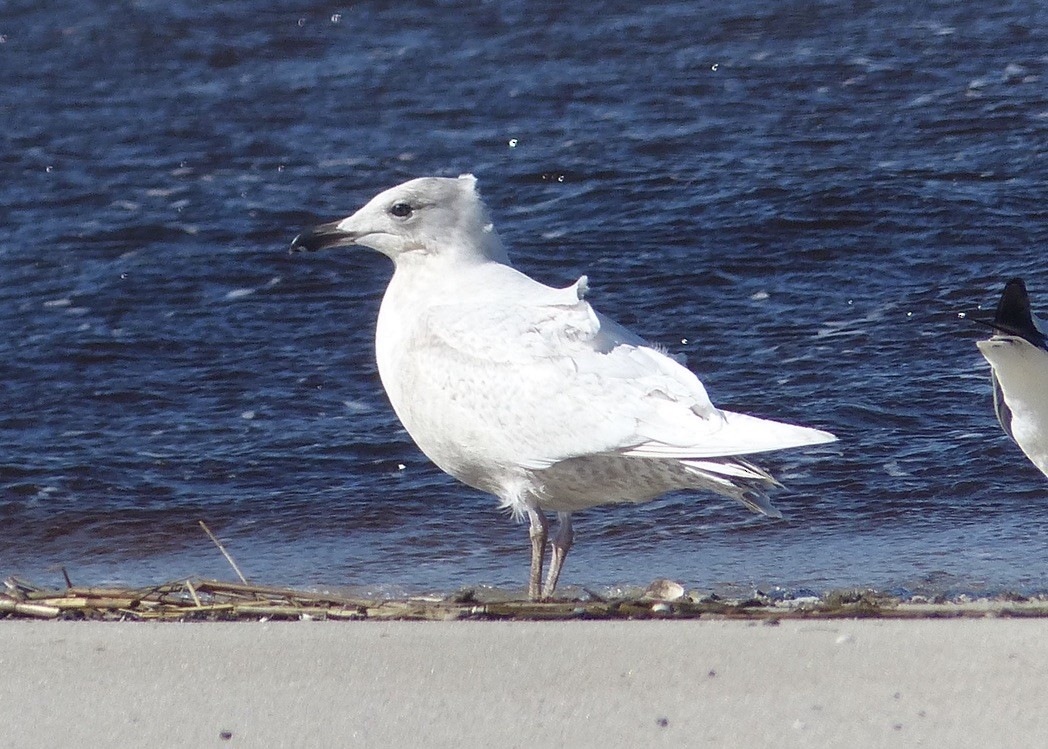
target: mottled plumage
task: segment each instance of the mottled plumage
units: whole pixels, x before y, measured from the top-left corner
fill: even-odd
[[[776,481],[740,456],[834,440],[825,432],[715,409],[698,378],[685,367],[593,309],[586,299],[586,277],[563,289],[548,288],[512,268],[476,190],[473,176],[454,179],[423,177],[383,192],[347,219],[327,224],[295,239],[294,248],[311,249],[350,244],[375,248],[393,259],[396,268],[379,311],[376,344],[379,374],[397,415],[423,452],[443,470],[469,485],[494,494],[517,515],[530,518],[533,560],[528,594],[538,597],[549,510],[560,513],[544,595],[552,595],[572,538],[570,513],[603,503],[644,502],[676,488],[705,489],[737,499],[755,512],[779,516],[763,492]]]

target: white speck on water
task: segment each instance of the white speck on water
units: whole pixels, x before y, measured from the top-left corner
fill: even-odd
[[[243,419],[248,420],[253,420],[256,416],[256,411],[252,410],[248,410],[241,413],[240,416]]]
[[[166,460],[172,458],[172,454],[165,453],[161,453],[149,451],[135,451],[138,455],[155,460]]]
[[[769,292],[762,290],[751,295],[750,299],[754,301],[764,301],[770,298]]]
[[[341,17],[342,17],[340,13],[335,13],[331,15],[331,23],[338,23],[341,21]]]
[[[401,471],[405,470],[406,469],[406,465],[402,463],[398,463],[398,470]]]
[[[717,72],[719,65],[720,64],[714,63],[711,67],[711,71],[716,72]]]
[[[512,139],[509,139],[508,144],[510,148],[515,148],[518,144],[518,139],[514,138],[510,138]]]
[[[230,291],[226,293],[225,298],[230,300],[242,298],[255,293],[256,289],[252,288],[238,288]]]
[[[56,308],[69,307],[72,303],[69,298],[61,298],[59,299],[49,300],[44,302],[43,305],[46,308]]]
[[[1009,63],[1005,68],[1003,74],[1003,78],[1005,82],[1011,83],[1023,81],[1027,75],[1027,69],[1021,65],[1014,63]]]
[[[897,478],[910,476],[910,473],[904,470],[897,461],[892,460],[884,464],[885,472],[890,476]]]
[[[368,412],[372,410],[369,404],[362,401],[348,400],[343,400],[342,402],[347,411],[354,414],[360,414]]]

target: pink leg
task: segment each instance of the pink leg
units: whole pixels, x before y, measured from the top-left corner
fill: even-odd
[[[534,601],[539,600],[544,551],[548,534],[548,521],[540,509],[529,508],[528,513],[530,521],[529,533],[532,547],[531,564],[529,583],[529,599]]]
[[[556,533],[551,544],[551,561],[543,593],[543,599],[552,597],[558,581],[564,561],[572,545],[574,536],[570,513],[560,512],[558,516],[558,524]]]

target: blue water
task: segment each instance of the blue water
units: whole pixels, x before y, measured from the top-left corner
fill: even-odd
[[[84,3],[11,1],[0,19],[0,574],[58,583],[63,565],[75,583],[147,583],[193,575],[232,575],[196,522],[208,521],[253,580],[274,584],[347,586],[390,591],[447,591],[466,585],[523,587],[528,557],[526,529],[502,515],[493,499],[458,484],[427,463],[395,420],[376,375],[371,341],[377,305],[391,269],[384,257],[361,250],[289,257],[286,246],[301,229],[351,212],[377,192],[410,177],[473,172],[519,268],[560,287],[588,272],[596,307],[688,359],[720,406],[833,430],[839,444],[762,458],[789,488],[775,497],[787,521],[755,517],[720,497],[679,493],[640,507],[598,508],[580,514],[564,582],[606,589],[669,576],[696,588],[873,586],[938,591],[1048,590],[1048,482],[1003,435],[993,416],[987,366],[973,344],[981,334],[956,313],[995,303],[1007,277],[1024,275],[1039,308],[1048,310],[1048,23],[1039,3],[862,2],[490,3],[158,2]]]

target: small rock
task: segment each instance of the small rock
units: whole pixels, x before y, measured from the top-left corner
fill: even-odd
[[[641,596],[647,599],[653,599],[661,601],[676,601],[684,596],[685,590],[683,586],[674,581],[666,579],[659,579],[652,582]]]

